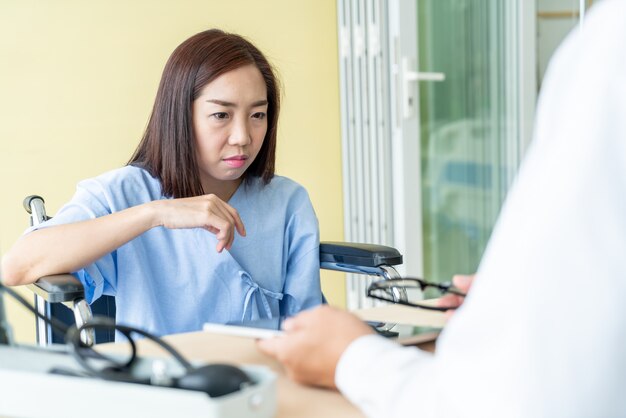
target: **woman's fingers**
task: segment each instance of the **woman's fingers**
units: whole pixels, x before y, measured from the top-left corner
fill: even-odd
[[[209,212],[210,211],[217,217],[209,218],[212,227],[213,226],[220,230],[216,235],[219,241],[217,248],[218,252],[220,252],[225,248],[230,250],[235,238],[235,230],[242,236],[246,235],[245,227],[241,219],[237,210],[214,195],[209,195],[208,197],[211,203]],[[226,221],[226,224],[220,221],[222,220]]]
[[[233,242],[236,222],[231,213],[225,206],[224,202],[219,201],[214,203],[210,211],[208,219],[209,225],[216,227],[220,231],[215,235],[221,243],[224,243],[219,250],[220,252],[225,248],[229,249]]]
[[[218,231],[215,233],[217,240],[218,238],[217,251],[219,252],[223,251],[226,247],[229,250],[234,240],[234,224],[231,219],[225,219],[224,215],[221,213],[212,212],[214,213],[210,213],[207,219],[208,223],[207,228],[212,227]]]
[[[231,215],[235,225],[236,229],[241,236],[246,236],[245,226],[244,225],[242,220],[241,219],[237,210],[231,206],[225,203],[225,207]]]
[[[215,234],[219,233],[219,229],[218,229],[210,225],[205,227],[206,230],[214,234]]]
[[[160,225],[173,229],[184,228],[194,228],[201,227],[214,234],[218,240],[216,248],[218,252],[231,248],[235,238],[235,230],[243,237],[246,233],[243,222],[236,209],[229,205],[217,196],[211,194],[202,196],[164,201],[159,205],[160,211]]]

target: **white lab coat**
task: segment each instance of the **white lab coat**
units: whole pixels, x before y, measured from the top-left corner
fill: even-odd
[[[626,0],[605,0],[592,8],[582,32],[574,31],[558,49],[549,68],[539,102],[534,141],[505,204],[478,271],[478,277],[462,308],[453,316],[439,340],[435,355],[411,348],[402,348],[377,336],[362,337],[349,346],[338,364],[336,378],[339,389],[369,416],[382,417],[621,417],[626,417]]]

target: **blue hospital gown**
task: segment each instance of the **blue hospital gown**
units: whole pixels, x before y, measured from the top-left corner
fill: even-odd
[[[322,303],[319,272],[319,231],[317,219],[306,190],[292,180],[277,175],[265,186],[259,177],[248,183],[242,183],[228,203],[237,209],[246,229],[247,237],[237,235],[231,249],[217,254],[215,235],[201,228],[181,229],[153,228],[77,272],[72,272],[84,285],[89,304],[104,294],[116,296],[117,323],[136,326],[158,335],[200,330],[205,322],[223,323],[290,315]],[[157,199],[168,199],[162,195],[160,182],[142,168],[127,166],[79,183],[74,197],[49,221],[43,224],[39,228],[96,218]]]

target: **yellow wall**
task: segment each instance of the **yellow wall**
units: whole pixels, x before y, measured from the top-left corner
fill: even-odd
[[[339,240],[343,239],[336,8],[334,0],[227,0],[88,0],[0,0],[0,191],[0,251],[9,248],[25,228],[28,219],[20,203],[27,194],[42,194],[46,199],[48,213],[53,214],[72,196],[76,183],[80,180],[123,165],[136,147],[147,120],[163,66],[171,51],[186,38],[204,29],[217,27],[247,36],[260,47],[277,68],[284,87],[278,147],[277,173],[296,179],[308,189],[319,218],[322,240]],[[34,320],[21,308],[7,300],[9,315],[18,341],[34,341]],[[332,304],[344,305],[345,291],[342,275],[323,273],[323,287]]]

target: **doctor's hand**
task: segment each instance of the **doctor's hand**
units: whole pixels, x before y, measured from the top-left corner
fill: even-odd
[[[212,193],[196,197],[154,201],[149,203],[156,209],[155,226],[163,226],[169,229],[198,228],[203,228],[216,235],[218,242],[216,249],[219,253],[225,248],[229,250],[234,240],[236,231],[242,236],[246,235],[245,228],[237,210]]]
[[[445,313],[447,317],[452,316],[457,308],[463,303],[464,297],[451,294],[447,294],[438,300],[437,305],[441,307],[450,307]],[[454,275],[452,281],[453,285],[463,292],[463,293],[467,294],[475,278],[475,275]]]
[[[343,353],[352,342],[361,336],[375,333],[372,329],[357,317],[345,311],[323,305],[286,320],[283,324],[284,335],[257,341],[257,347],[264,353],[276,359],[284,365],[287,375],[295,381],[300,383],[331,388],[336,388],[335,381],[335,372],[339,359]]]

